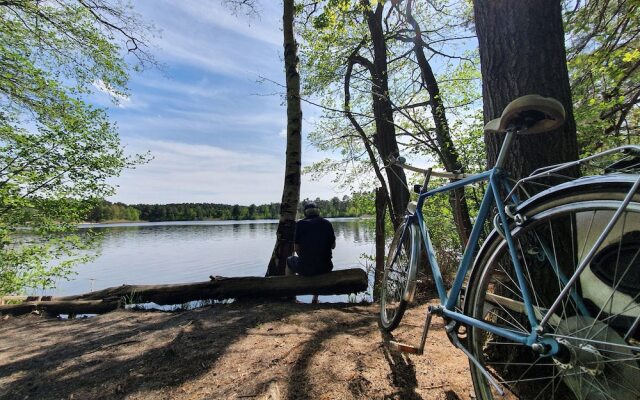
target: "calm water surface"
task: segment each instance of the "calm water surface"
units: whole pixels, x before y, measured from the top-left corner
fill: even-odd
[[[60,280],[56,289],[46,291],[47,294],[60,295],[77,294],[123,284],[161,284],[206,281],[212,275],[230,277],[253,276],[263,276],[275,242],[277,221],[269,220],[253,221],[212,221],[115,224],[111,225],[95,224],[90,226],[103,232],[99,257],[91,262],[76,268],[77,275],[70,281]],[[359,258],[362,253],[374,254],[374,228],[372,222],[355,219],[331,219],[336,235],[336,248],[333,254],[334,269],[341,269],[359,267],[364,268],[364,261]]]

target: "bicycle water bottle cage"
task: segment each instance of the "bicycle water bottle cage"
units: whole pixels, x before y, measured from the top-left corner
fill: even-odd
[[[552,131],[563,125],[565,120],[565,110],[561,103],[555,99],[538,95],[527,95],[518,98],[509,103],[505,108],[500,118],[495,119],[486,124],[484,130],[488,133],[493,133],[504,132],[510,128],[521,134],[531,134]]]

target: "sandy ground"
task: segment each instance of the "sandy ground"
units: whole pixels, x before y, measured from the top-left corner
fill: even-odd
[[[472,399],[473,395],[466,357],[450,344],[445,336],[441,319],[435,319],[427,342],[425,356],[403,355],[384,344],[392,338],[416,344],[420,336],[426,305],[410,309],[393,336],[381,333],[377,326],[377,306],[346,304],[301,304],[264,302],[218,305],[196,310],[179,312],[120,311],[87,319],[61,320],[32,315],[0,320],[0,399],[322,399]]]

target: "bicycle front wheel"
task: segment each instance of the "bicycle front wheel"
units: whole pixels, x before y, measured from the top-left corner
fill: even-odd
[[[389,332],[396,328],[402,319],[408,303],[412,299],[415,288],[415,280],[419,249],[419,236],[418,227],[413,223],[406,221],[398,227],[390,245],[381,284],[380,309],[380,316],[379,323],[381,328]]]
[[[540,399],[613,399],[617,400],[640,399],[640,194],[636,194],[604,241],[596,250],[594,257],[578,277],[577,284],[552,315],[545,336],[556,340],[560,346],[561,352],[553,357],[536,354],[531,348],[476,328],[467,329],[467,346],[482,365],[508,392],[507,398]],[[536,206],[525,212],[525,223],[511,230],[536,318],[539,322],[593,246],[629,191],[629,186],[603,192],[577,193]],[[525,313],[522,293],[505,240],[497,235],[478,259],[468,285],[465,312],[475,318],[511,331],[530,334],[531,326]],[[490,399],[499,397],[478,368],[470,363],[477,398]]]

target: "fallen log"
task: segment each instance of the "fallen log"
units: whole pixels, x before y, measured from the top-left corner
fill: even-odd
[[[210,281],[193,283],[157,285],[124,285],[78,295],[59,297],[44,296],[40,297],[24,297],[27,301],[20,304],[0,305],[0,314],[22,315],[35,311],[43,311],[53,315],[62,314],[100,314],[115,310],[125,304],[155,303],[159,305],[175,305],[201,300],[215,300],[251,298],[279,298],[312,294],[325,295],[357,293],[365,291],[369,285],[365,271],[361,269],[347,269],[310,277],[304,277],[295,275],[272,277],[236,277],[232,278],[212,277]],[[23,296],[15,296],[15,300],[23,300]]]
[[[0,314],[9,314],[14,316],[28,314],[35,311],[44,312],[54,315],[65,314],[77,315],[78,314],[100,314],[112,311],[120,307],[120,302],[116,301],[104,301],[100,300],[84,301],[65,301],[54,300],[50,301],[32,301],[19,304],[5,305],[0,305]]]
[[[1,297],[0,298],[0,305],[4,305],[7,302],[22,302],[27,300],[28,296],[7,295],[6,295]]]
[[[161,305],[183,304],[191,301],[206,300],[212,299],[216,300],[248,298],[274,298],[313,294],[325,295],[357,293],[365,291],[368,286],[368,280],[365,271],[361,269],[345,269],[311,277],[304,277],[295,275],[271,277],[235,277],[231,278],[213,277],[210,281],[184,284],[150,285],[125,285],[109,288],[80,295],[59,297],[53,299],[64,301],[87,300],[124,300],[128,304],[152,302]]]

